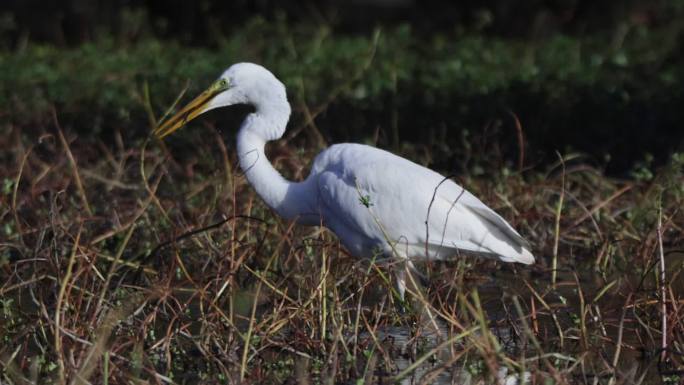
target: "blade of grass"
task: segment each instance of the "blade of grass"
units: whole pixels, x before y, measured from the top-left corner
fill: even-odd
[[[552,256],[552,276],[551,278],[552,286],[555,290],[557,278],[558,254],[558,250],[560,235],[560,225],[561,215],[565,193],[565,184],[566,172],[565,163],[560,153],[557,153],[562,168],[561,187],[559,198],[556,208],[554,230],[554,240]]]
[[[18,189],[22,176],[27,160],[30,154],[31,154],[32,148],[29,148],[23,156],[20,165],[18,173],[14,183],[12,194],[12,211],[17,228],[16,229],[20,242],[25,246],[23,239],[22,233],[23,233],[21,224],[17,210],[17,201]]]
[[[665,362],[667,355],[667,348],[668,344],[667,337],[667,317],[666,288],[665,281],[666,275],[662,236],[662,197],[658,207],[657,232],[658,249],[660,262],[660,279],[659,286],[660,284],[661,318],[661,361]]]
[[[55,315],[54,324],[55,322],[54,341],[55,351],[57,355],[58,371],[59,384],[65,384],[66,378],[65,372],[64,353],[62,350],[61,331],[61,315],[63,302],[67,287],[71,278],[73,266],[75,262],[76,256],[79,246],[82,229],[82,223],[79,227],[70,255],[66,271],[61,283],[57,299],[55,310]]]
[[[256,287],[253,304],[252,305],[251,313],[247,333],[245,337],[245,341],[244,348],[242,354],[240,369],[240,380],[244,381],[247,368],[248,358],[248,354],[251,343],[251,338],[252,336],[256,318],[256,310],[258,306],[258,300],[264,280],[259,280]],[[277,249],[276,250],[269,259],[264,271],[268,271],[272,263],[278,254]]]
[[[631,301],[632,293],[630,293],[625,301],[625,305],[623,309],[618,328],[618,334],[616,344],[616,349],[613,357],[612,364],[612,368],[613,372],[611,377],[607,385],[613,385],[616,381],[617,368],[619,360],[621,354],[623,335],[625,318],[628,308],[627,304]]]
[[[102,304],[107,293],[109,289],[109,285],[114,274],[119,265],[119,261],[125,249],[128,244],[133,233],[136,227],[135,224],[132,224],[125,235],[118,248],[109,269],[102,287],[95,309],[94,316],[96,316],[100,311]]]
[[[551,315],[552,319],[554,323],[559,336],[559,343],[561,348],[565,347],[564,346],[564,341],[565,337],[556,313],[541,296],[531,285],[527,280],[522,280],[534,296]]]
[[[92,211],[88,202],[87,196],[79,174],[78,167],[74,157],[72,153],[68,143],[65,138],[58,120],[57,116],[56,111],[53,106],[52,111],[53,119],[55,126],[57,130],[58,136],[68,158],[72,170],[75,183],[84,208],[89,216],[92,216]]]

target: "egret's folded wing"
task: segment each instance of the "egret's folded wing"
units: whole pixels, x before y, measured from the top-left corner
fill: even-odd
[[[479,217],[483,220],[488,222],[497,228],[512,241],[519,244],[522,247],[529,249],[529,244],[509,223],[493,210],[480,202],[481,205],[465,204],[467,208],[471,210]]]
[[[319,195],[326,224],[337,234],[348,249],[358,247],[358,252],[379,246],[385,248],[389,240],[398,251],[411,257],[423,257],[427,251],[430,258],[443,258],[460,250],[499,255],[502,260],[530,263],[534,260],[524,239],[502,218],[478,199],[455,183],[428,169],[407,160],[381,150],[362,145],[339,145],[331,147],[313,166],[318,179]]]

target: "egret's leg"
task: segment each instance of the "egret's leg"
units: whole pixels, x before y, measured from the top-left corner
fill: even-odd
[[[406,285],[406,272],[405,263],[402,262],[398,264],[400,266],[395,266],[396,288],[399,294],[401,301],[404,301],[405,297]]]
[[[401,283],[398,277],[398,284],[403,286],[402,290],[405,291],[408,286],[411,295],[409,305],[419,317],[422,327],[426,327],[434,333],[440,338],[444,337],[438,325],[437,319],[427,298],[425,289],[421,281],[426,279],[416,268],[411,260],[405,260],[400,263],[397,272],[397,276],[401,275]],[[403,291],[401,293],[403,298]]]
[[[418,271],[411,260],[406,259],[396,264],[397,285],[403,301],[405,298],[405,292],[408,287],[412,294],[422,294],[421,280],[422,276]]]

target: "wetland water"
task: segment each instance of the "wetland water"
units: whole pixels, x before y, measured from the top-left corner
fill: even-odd
[[[505,273],[491,276],[477,288],[490,325],[488,331],[502,349],[512,356],[524,357],[525,361],[532,361],[541,356],[546,356],[557,362],[564,361],[568,364],[579,364],[577,358],[585,356],[585,362],[612,361],[615,356],[614,341],[620,340],[622,345],[616,370],[635,383],[650,384],[660,384],[668,373],[681,373],[681,367],[677,370],[663,370],[659,362],[659,351],[644,351],[644,339],[654,338],[648,330],[654,326],[645,327],[645,319],[661,317],[659,312],[642,313],[628,298],[631,290],[646,291],[649,285],[643,281],[650,279],[634,270],[607,283],[599,274],[588,271],[580,273],[561,272],[555,290],[548,290],[542,297],[550,309],[540,309],[536,316],[528,318],[525,326],[517,316],[511,295],[518,295],[524,300],[525,290],[519,276]],[[420,383],[429,378],[437,384],[467,384],[475,382],[473,374],[477,374],[477,368],[470,367],[462,362],[450,366],[445,364],[454,354],[454,345],[464,347],[463,341],[437,351],[433,361],[427,360],[414,371],[411,376],[402,379],[402,384]],[[439,337],[432,334],[429,321],[420,326],[426,330],[421,337],[419,330],[410,336],[406,328],[389,328],[386,333],[392,346],[388,351],[400,351],[406,353],[394,360],[396,370],[400,372],[415,362],[415,338],[423,339],[423,351],[429,351],[456,333],[449,323],[437,318],[440,330]],[[581,377],[576,378],[580,384],[610,379],[613,374],[589,364]],[[520,383],[520,373],[511,367],[502,366],[497,373],[498,380],[507,385]],[[684,263],[684,254],[674,252],[667,257],[671,272],[680,271]],[[527,326],[543,343],[544,352],[540,354],[524,331]],[[673,289],[684,293],[684,279]],[[529,381],[533,373],[524,370],[523,378]],[[591,334],[590,329],[596,330],[594,335],[583,335],[581,327]],[[583,307],[586,319],[580,320]]]
[[[534,362],[543,361],[561,370],[570,367],[583,366],[581,370],[575,371],[572,380],[578,383],[609,383],[614,373],[605,367],[608,363],[617,362],[616,371],[624,383],[661,384],[668,373],[678,373],[679,369],[665,371],[657,350],[647,351],[646,345],[658,346],[652,334],[659,325],[647,323],[661,315],[645,313],[633,298],[652,289],[652,274],[632,271],[619,277],[607,278],[591,271],[575,272],[561,271],[554,289],[543,275],[521,277],[520,273],[505,269],[474,278],[465,300],[472,304],[472,293],[475,286],[485,323],[463,329],[462,320],[478,316],[478,309],[452,308],[465,315],[445,318],[435,314],[435,307],[428,308],[416,300],[411,301],[413,310],[406,312],[399,306],[382,304],[387,318],[393,311],[414,321],[398,325],[383,324],[376,327],[369,325],[356,336],[350,330],[343,335],[344,343],[352,349],[362,346],[362,363],[357,369],[368,382],[383,384],[474,384],[481,380],[484,372],[495,370],[495,380],[504,385],[531,383],[535,376]],[[295,366],[309,369],[299,371],[299,376],[310,375],[314,381],[318,374],[311,372],[311,357],[295,357]],[[671,273],[684,267],[684,254],[672,253],[668,257]],[[381,290],[366,298],[366,305],[387,301]],[[522,304],[525,323],[518,315],[513,296]],[[490,354],[497,357],[490,362],[481,358]],[[619,340],[621,347],[619,353],[615,348]],[[684,290],[682,283],[673,290]]]

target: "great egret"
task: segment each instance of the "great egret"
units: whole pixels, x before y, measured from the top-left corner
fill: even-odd
[[[527,242],[499,215],[466,190],[438,173],[389,152],[366,145],[348,143],[332,145],[315,158],[310,175],[302,182],[285,180],[266,158],[264,150],[266,142],[279,139],[284,134],[291,111],[284,85],[269,71],[262,66],[250,63],[237,63],[228,68],[215,83],[153,132],[160,138],[169,135],[202,113],[216,108],[238,104],[250,104],[256,109],[243,121],[237,136],[237,152],[240,166],[249,182],[266,204],[284,218],[308,225],[322,224],[333,231],[351,254],[361,257],[369,257],[379,254],[408,261],[412,259],[445,259],[461,252],[496,258],[506,262],[533,263],[534,259]],[[404,271],[399,271],[397,285],[402,299],[406,285]]]

